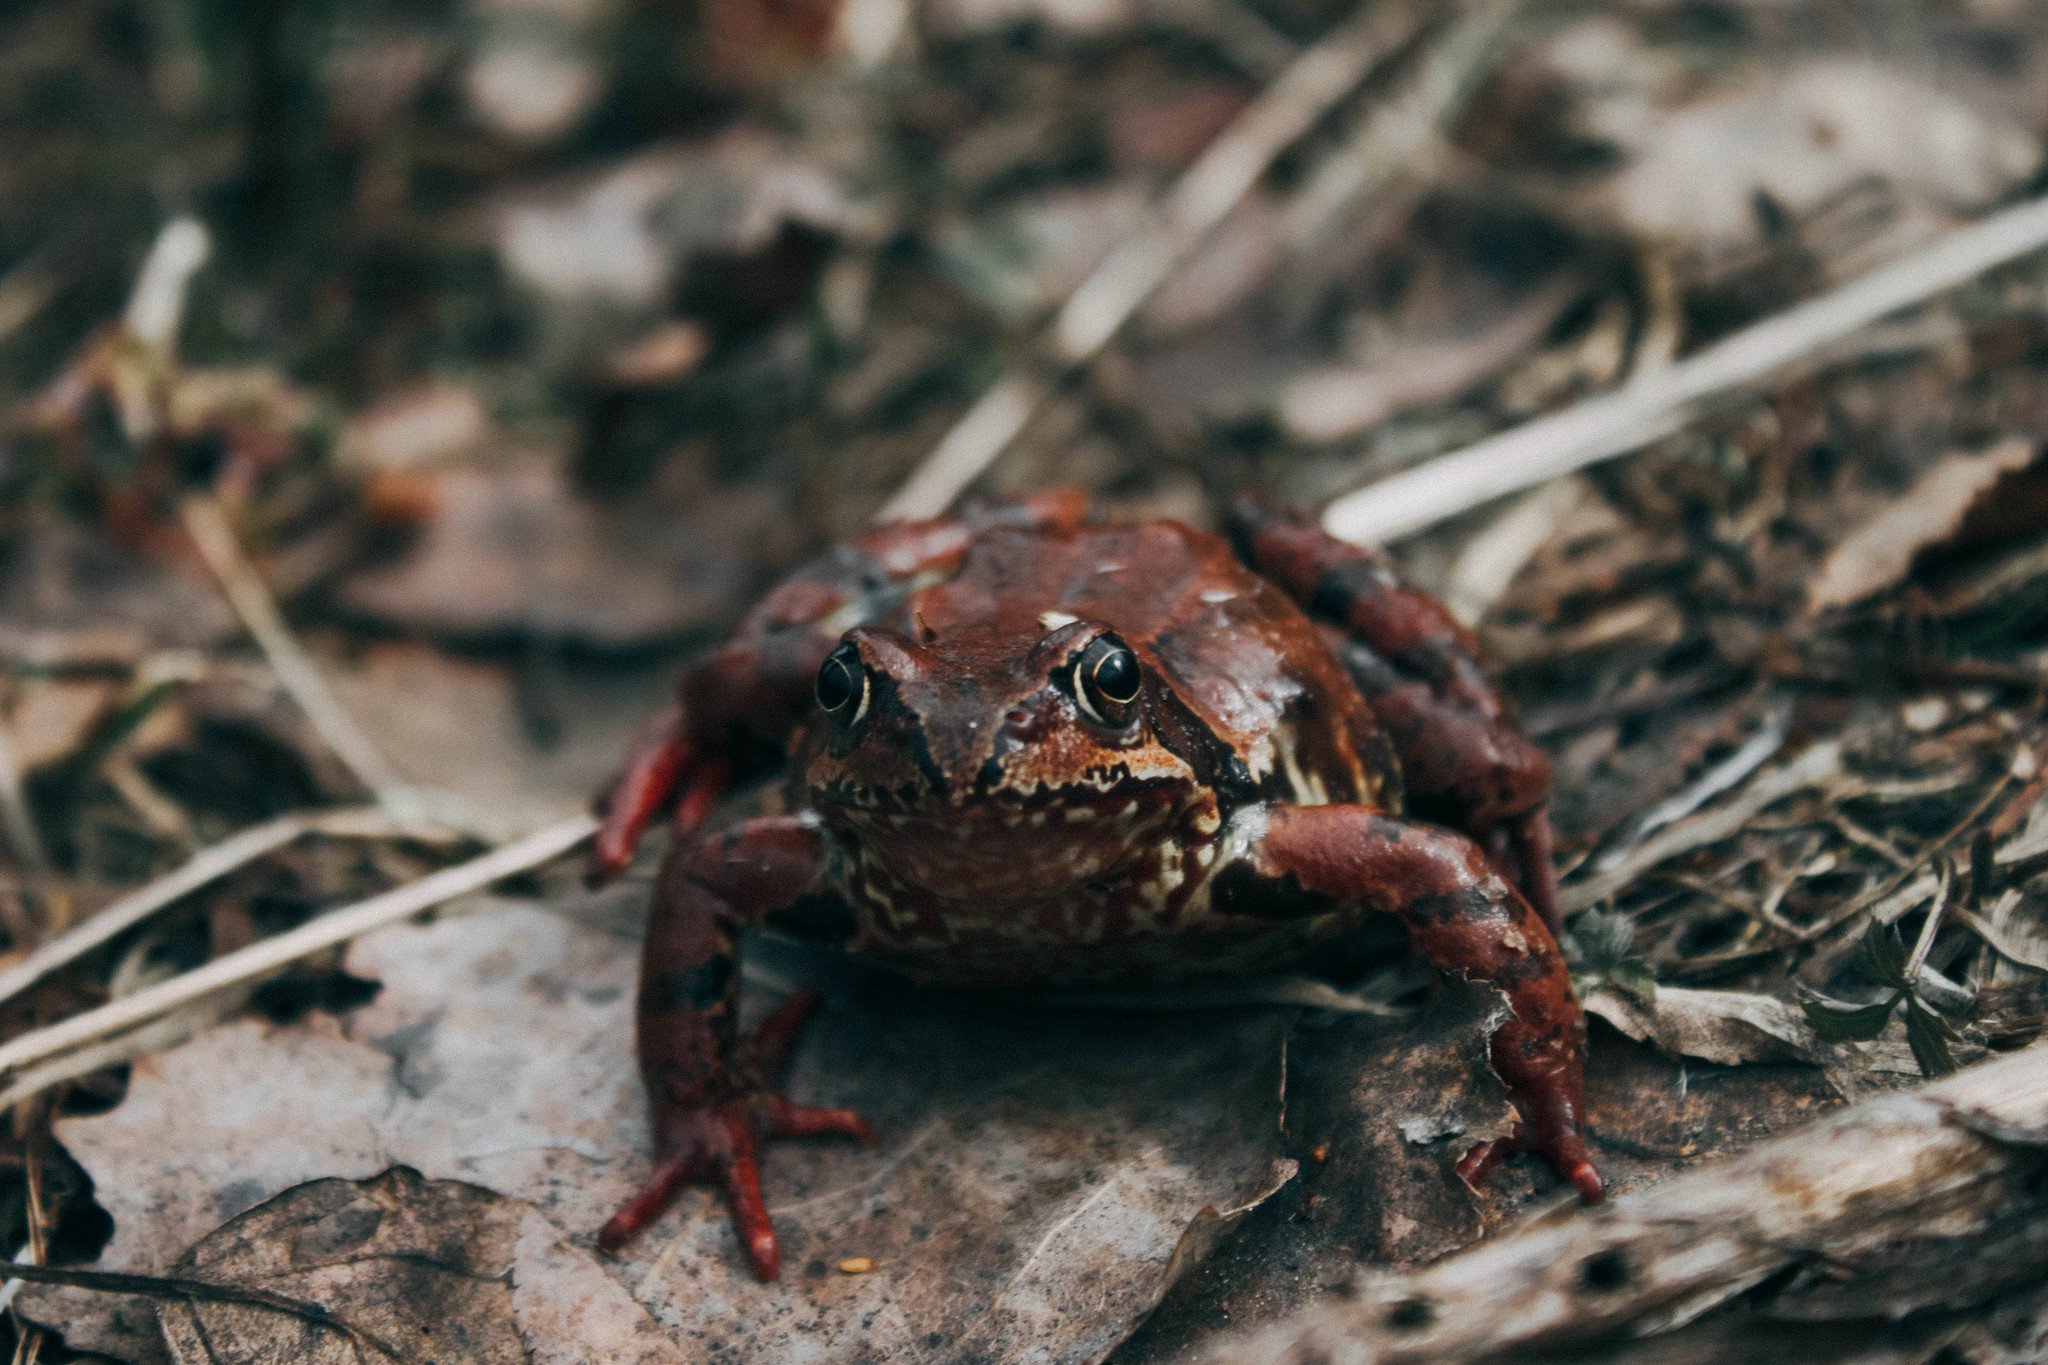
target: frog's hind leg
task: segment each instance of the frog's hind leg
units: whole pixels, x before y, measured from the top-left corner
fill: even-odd
[[[755,1152],[760,1136],[846,1135],[872,1144],[873,1129],[852,1110],[811,1108],[790,1102],[770,1089],[816,996],[801,991],[745,1039],[736,1035],[739,931],[817,889],[826,859],[822,830],[811,816],[749,820],[693,845],[672,848],[658,877],[642,960],[636,1014],[636,1040],[641,1072],[654,1114],[656,1167],[639,1192],[616,1213],[599,1235],[599,1247],[614,1251],[659,1215],[687,1183],[716,1183],[723,1187],[739,1238],[758,1279],[773,1279],[779,1268],[779,1251],[759,1186]]]
[[[1485,674],[1476,637],[1431,596],[1404,582],[1386,553],[1337,541],[1309,522],[1247,496],[1233,505],[1229,529],[1240,558],[1333,630],[1333,645],[1395,746],[1411,811],[1463,830],[1490,847],[1554,935],[1562,932],[1547,804],[1552,779],[1548,755],[1520,733]]]
[[[1302,892],[1321,904],[1359,904],[1397,914],[1409,927],[1413,942],[1433,966],[1497,987],[1515,1015],[1492,1035],[1489,1055],[1521,1119],[1513,1135],[1472,1148],[1458,1165],[1459,1176],[1476,1183],[1507,1152],[1526,1149],[1543,1153],[1589,1203],[1604,1198],[1602,1181],[1586,1153],[1582,1133],[1585,1027],[1560,950],[1523,897],[1500,876],[1475,842],[1455,831],[1405,820],[1369,807],[1346,805],[1299,806],[1275,805],[1255,809],[1242,874],[1219,874],[1215,896],[1226,914],[1225,887],[1254,914],[1276,902],[1303,904]]]

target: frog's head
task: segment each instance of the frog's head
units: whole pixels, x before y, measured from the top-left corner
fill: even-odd
[[[811,801],[833,826],[856,840],[899,878],[952,898],[1019,899],[1106,877],[1140,853],[1174,837],[1187,820],[1213,831],[1216,805],[1200,764],[1204,746],[1190,740],[1190,716],[1153,660],[1105,623],[1048,611],[1014,628],[975,622],[934,630],[911,612],[908,631],[877,625],[850,630],[819,671],[808,782]]]

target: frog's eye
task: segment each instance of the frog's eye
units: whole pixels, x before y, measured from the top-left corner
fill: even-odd
[[[853,725],[864,716],[868,703],[868,678],[857,647],[850,643],[842,643],[823,663],[816,679],[815,693],[819,706],[841,725]]]
[[[1129,647],[1113,636],[1103,635],[1093,641],[1081,655],[1074,669],[1074,693],[1078,704],[1087,717],[1098,724],[1120,729],[1130,721],[1142,689],[1142,675],[1137,657]]]

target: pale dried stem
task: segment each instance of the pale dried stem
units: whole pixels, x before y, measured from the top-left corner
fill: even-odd
[[[89,1054],[95,1067],[112,1061],[122,1040],[133,1040],[150,1025],[214,995],[264,979],[298,961],[544,863],[575,847],[595,832],[595,819],[579,815],[549,826],[502,848],[345,908],[326,913],[296,930],[265,940],[172,979],[0,1046],[0,1108],[17,1104],[35,1092],[79,1072],[66,1066]]]
[[[1649,869],[1678,855],[1732,837],[1770,805],[1801,790],[1828,782],[1843,770],[1840,746],[1831,742],[1814,745],[1781,766],[1762,772],[1724,806],[1697,814],[1663,829],[1634,849],[1618,866],[1562,889],[1559,903],[1569,913],[1592,906],[1620,892]]]
[[[1340,233],[1353,226],[1362,210],[1396,177],[1433,180],[1444,152],[1441,133],[1495,64],[1503,31],[1519,6],[1516,0],[1493,0],[1461,20],[1436,41],[1402,95],[1374,109],[1336,151],[1322,159],[1286,208],[1281,230],[1291,258],[1297,261],[1328,250]]]
[[[324,741],[376,797],[380,805],[397,818],[417,818],[425,809],[420,794],[398,774],[336,699],[318,669],[284,619],[266,584],[246,557],[219,501],[205,492],[189,495],[179,508],[183,524],[238,615],[277,676]]]
[[[960,419],[879,514],[880,521],[936,517],[1015,439],[1053,390],[1040,365],[1061,373],[1090,361],[1265,174],[1275,159],[1336,106],[1383,59],[1410,39],[1425,21],[1428,8],[1418,3],[1367,4],[1300,56],[1209,145],[1172,187],[1154,215],[1152,228],[1112,250],[1066,301],[1042,347],[1046,357],[997,381]]]
[[[1791,1267],[1811,1266],[1823,1273],[1798,1275],[1778,1289],[1775,1300],[1796,1317],[1803,1302],[1837,1314],[1861,1292],[1894,1317],[1922,1307],[1962,1308],[2039,1277],[2028,1251],[2048,1227],[2048,1200],[2035,1178],[2048,1137],[2048,1044],[2039,1044],[1916,1091],[1885,1096],[1838,1112],[1800,1131],[1592,1210],[1565,1205],[1487,1244],[1415,1272],[1362,1275],[1352,1295],[1328,1299],[1278,1326],[1228,1339],[1204,1354],[1210,1365],[1354,1365],[1511,1359],[1539,1345],[1548,1353],[1621,1333],[1643,1337],[1668,1332]]]
[[[4,727],[0,727],[0,830],[19,863],[33,876],[41,877],[49,870],[49,859],[24,793],[20,768],[12,743]]]
[[[358,808],[288,815],[244,830],[195,854],[181,866],[99,911],[74,929],[41,946],[21,962],[0,973],[0,1005],[5,1003],[56,971],[84,957],[175,901],[310,832],[350,837],[384,837],[408,828],[388,818],[379,807]]]
[[[1938,890],[1904,970],[1905,979],[1909,982],[1917,982],[1949,905],[1957,891],[1957,878],[1951,861],[1943,857],[1938,864]]]
[[[2048,196],[2004,210],[1829,293],[1763,321],[1671,366],[1646,373],[1619,390],[1510,430],[1339,498],[1325,510],[1324,528],[1339,538],[1358,543],[1381,543],[1409,535],[1501,497],[1647,445],[1867,326],[1902,309],[1915,306],[1984,272],[2048,246]]]

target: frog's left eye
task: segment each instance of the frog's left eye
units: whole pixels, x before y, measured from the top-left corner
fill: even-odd
[[[1104,635],[1093,641],[1081,655],[1074,669],[1074,693],[1078,704],[1087,717],[1098,724],[1119,729],[1130,722],[1142,689],[1142,675],[1137,657],[1129,647],[1113,636]]]
[[[835,649],[822,664],[816,680],[815,693],[819,705],[840,725],[852,726],[864,716],[868,703],[868,678],[857,647],[848,641]]]

